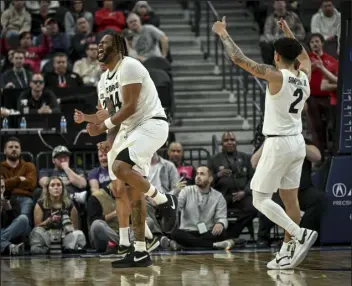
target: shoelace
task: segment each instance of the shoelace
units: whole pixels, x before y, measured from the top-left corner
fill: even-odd
[[[296,242],[294,239],[288,242],[287,253],[288,251],[291,255],[291,257],[293,256],[296,246]]]

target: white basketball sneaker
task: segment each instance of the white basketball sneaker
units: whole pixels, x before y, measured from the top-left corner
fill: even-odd
[[[295,240],[295,250],[291,260],[292,267],[297,267],[305,258],[306,257],[309,250],[315,242],[318,236],[318,234],[316,231],[303,228],[301,228],[301,233],[300,237],[296,237]]]
[[[279,270],[292,269],[291,258],[295,248],[295,242],[292,240],[287,243],[287,247],[283,245],[280,250],[280,251],[276,253],[275,258],[267,264],[267,268],[273,270]]]

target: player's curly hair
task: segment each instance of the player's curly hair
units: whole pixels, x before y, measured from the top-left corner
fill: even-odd
[[[122,57],[127,56],[128,56],[128,51],[126,41],[122,36],[114,32],[110,32],[112,33],[107,33],[112,36],[113,40],[113,45],[117,52],[120,52],[122,55]]]
[[[299,56],[303,49],[300,43],[295,39],[291,38],[287,38],[285,37],[275,41],[274,45],[275,51],[289,63],[293,63],[298,56]]]

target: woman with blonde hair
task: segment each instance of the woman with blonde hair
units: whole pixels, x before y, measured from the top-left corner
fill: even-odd
[[[60,253],[62,249],[65,252],[81,252],[86,244],[86,240],[85,236],[81,230],[78,230],[78,216],[77,211],[72,202],[68,197],[66,190],[62,181],[59,177],[50,177],[46,190],[43,190],[42,197],[37,203],[34,210],[34,221],[35,227],[31,233],[30,237],[31,253],[34,254],[45,254],[49,252],[55,252]]]

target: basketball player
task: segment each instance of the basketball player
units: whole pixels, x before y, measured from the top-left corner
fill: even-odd
[[[112,192],[115,198],[116,212],[119,224],[119,243],[117,251],[117,255],[125,255],[133,250],[133,247],[130,242],[129,235],[130,231],[129,224],[129,219],[131,212],[129,199],[127,195],[125,184],[122,181],[118,180],[112,180]],[[99,98],[99,102],[97,107],[98,111],[94,114],[86,114],[76,109],[74,115],[74,121],[79,124],[83,122],[87,122],[99,124],[109,117],[109,112],[114,115],[115,111],[114,107],[112,110],[102,109],[104,99]],[[110,150],[119,128],[116,127],[107,133],[107,140],[98,144],[98,150],[106,154],[110,151]],[[147,224],[145,224],[146,247],[148,252],[155,250],[160,244],[159,240],[152,234]]]
[[[302,134],[302,124],[301,115],[304,105],[310,93],[309,83],[311,74],[311,64],[307,53],[296,39],[285,21],[281,18],[279,25],[287,37],[279,39],[274,43],[275,51],[274,59],[276,67],[257,63],[245,56],[241,50],[234,42],[226,31],[225,16],[221,22],[217,21],[213,27],[213,31],[219,35],[228,55],[235,64],[252,74],[267,81],[266,97],[263,133],[266,137],[263,146],[262,154],[251,182],[251,188],[253,192],[253,205],[271,220],[286,230],[294,239],[294,243],[284,243],[282,248],[274,260],[268,263],[268,268],[275,269],[286,269],[293,268],[303,261],[308,251],[317,238],[317,232],[299,227],[300,214],[297,196],[303,162],[306,155],[305,142]],[[280,188],[280,195],[287,210],[290,210],[290,216],[277,204],[272,201],[272,194]],[[300,69],[296,70],[294,66],[296,58],[300,63]]]
[[[112,180],[119,179],[130,186],[129,192],[132,202],[132,224],[135,237],[134,251],[128,254],[122,259],[112,262],[112,266],[116,268],[137,267],[150,266],[152,262],[146,249],[145,236],[145,222],[146,214],[145,195],[150,196],[159,205],[163,204],[162,211],[172,217],[176,210],[176,201],[171,195],[159,193],[145,178],[148,174],[152,155],[166,142],[168,135],[168,125],[165,112],[161,105],[156,88],[145,67],[137,60],[126,56],[127,51],[124,39],[118,35],[112,35],[108,34],[103,37],[99,44],[98,59],[105,64],[108,69],[101,78],[102,85],[99,84],[98,96],[105,98],[104,105],[116,108],[116,113],[100,124],[87,123],[87,131],[92,136],[96,136],[119,125],[119,131],[108,154],[109,173]]]

